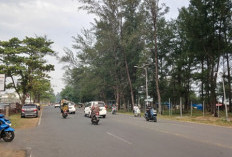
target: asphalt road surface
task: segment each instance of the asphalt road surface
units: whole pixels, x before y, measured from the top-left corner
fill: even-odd
[[[162,120],[158,118],[158,122],[146,122],[144,118],[135,117],[128,115],[119,114],[115,115],[108,114],[105,119],[103,118],[100,119],[99,125],[92,125],[90,118],[84,117],[83,110],[78,109],[77,114],[69,115],[67,119],[63,119],[58,108],[50,107],[45,107],[43,111],[41,122],[38,127],[25,131],[16,131],[16,137],[12,143],[7,143],[8,146],[21,148],[29,150],[31,157],[141,157],[145,156],[152,157],[232,157],[232,129],[230,128],[212,126],[190,123]]]

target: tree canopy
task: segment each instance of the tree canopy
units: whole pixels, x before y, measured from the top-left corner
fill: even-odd
[[[216,89],[220,88],[219,80],[224,79],[226,84],[226,93],[229,97],[230,107],[231,112],[231,61],[232,57],[231,53],[232,43],[232,2],[229,0],[191,0],[189,6],[181,8],[177,19],[167,20],[164,15],[168,12],[168,7],[161,5],[158,0],[153,1],[147,0],[143,1],[139,0],[132,1],[128,0],[117,0],[113,1],[109,0],[100,1],[94,0],[78,0],[83,5],[79,8],[86,10],[97,17],[90,30],[83,30],[82,34],[77,35],[73,44],[74,51],[67,49],[62,61],[70,63],[70,65],[65,76],[67,84],[66,91],[68,87],[71,95],[78,101],[87,101],[95,99],[100,99],[105,101],[114,100],[119,106],[125,109],[132,104],[131,106],[137,103],[144,105],[145,93],[145,64],[148,71],[148,93],[153,99],[154,106],[159,106],[159,112],[162,104],[170,100],[175,105],[180,104],[180,97],[183,99],[185,111],[188,111],[191,101],[197,103],[205,101],[207,110],[216,116],[216,108],[215,104],[219,101],[222,94],[218,93]]]
[[[20,40],[17,38],[13,38],[8,41],[0,41],[0,72],[6,74],[6,78],[7,77],[11,78],[11,83],[7,84],[7,88],[13,88],[18,94],[22,103],[24,104],[27,95],[32,93],[34,98],[34,101],[39,102],[40,100],[40,96],[51,89],[50,84],[48,72],[54,70],[54,65],[48,64],[44,57],[47,55],[54,55],[54,51],[51,48],[52,41],[47,40],[46,37],[35,37],[37,38],[28,37],[24,38],[26,39]]]

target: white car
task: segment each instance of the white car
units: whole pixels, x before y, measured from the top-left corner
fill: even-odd
[[[58,104],[57,102],[54,106],[56,109],[58,107],[59,109],[60,105],[59,102]]]
[[[84,115],[90,117],[91,117],[91,109],[94,105],[98,105],[100,109],[99,116],[102,116],[104,119],[106,117],[107,111],[105,105],[106,104],[102,101],[92,101],[90,102],[86,105],[86,106],[84,110]]]
[[[70,103],[68,104],[69,108],[69,113],[72,114],[72,113],[75,114],[76,110],[75,105]]]

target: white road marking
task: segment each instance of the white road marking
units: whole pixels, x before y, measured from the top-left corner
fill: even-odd
[[[43,110],[41,110],[41,113],[38,125],[38,127],[41,123],[42,116]]]
[[[30,147],[26,147],[27,152],[27,156],[32,157],[32,148]]]
[[[132,143],[120,137],[109,132],[105,132],[109,135],[112,136],[117,139],[122,141],[130,145],[132,144]]]

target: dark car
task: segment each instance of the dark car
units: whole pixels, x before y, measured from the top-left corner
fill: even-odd
[[[22,106],[21,114],[21,118],[28,117],[38,117],[38,109],[36,104],[26,104]]]

